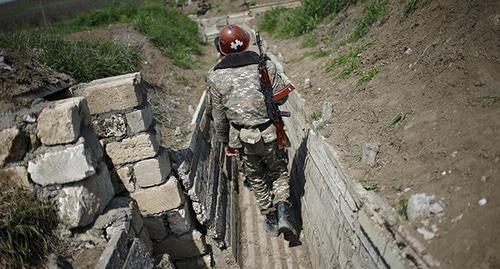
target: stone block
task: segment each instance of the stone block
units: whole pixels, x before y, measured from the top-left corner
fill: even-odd
[[[114,190],[110,178],[109,172],[104,164],[99,165],[99,172],[84,180],[72,184],[64,185],[57,196],[57,203],[59,207],[58,212],[61,222],[70,228],[82,227],[92,223],[105,208],[114,196]]]
[[[81,131],[81,136],[82,136],[78,141],[78,143],[83,143],[90,150],[92,157],[93,155],[94,160],[99,160],[103,158],[104,157],[104,153],[103,148],[95,133],[93,129],[89,127],[83,127]]]
[[[130,167],[126,166],[123,167],[118,169],[116,172],[118,176],[118,177],[123,184],[126,189],[129,193],[131,193],[135,191],[135,184],[132,177],[133,175],[132,169]]]
[[[176,268],[181,269],[203,268],[204,269],[213,268],[212,264],[212,259],[211,255],[207,255],[209,254],[199,257],[188,259],[180,260],[175,262]]]
[[[142,188],[150,187],[164,183],[171,171],[170,161],[166,152],[163,152],[156,158],[144,160],[139,162],[134,165],[134,173],[136,181],[136,185]]]
[[[45,153],[37,157],[33,160],[29,161],[28,170],[34,182],[43,186],[54,184],[64,184],[79,181],[95,174],[95,169],[92,163],[92,157],[89,150],[85,146],[84,144],[78,144],[69,147]]]
[[[77,97],[55,102],[43,109],[38,118],[37,125],[37,135],[43,144],[48,145],[64,144],[71,143],[77,140],[80,135],[80,130],[81,124],[90,116],[84,114],[89,112],[88,110],[85,99],[81,97]]]
[[[147,133],[143,133],[133,137],[124,139],[120,142],[112,142],[106,145],[106,151],[112,162],[116,165],[128,163],[135,162],[145,159],[155,157],[157,152],[159,148],[159,144],[155,136]]]
[[[196,257],[202,255],[206,253],[206,245],[204,236],[198,231],[194,230],[192,232],[182,236],[178,237],[174,236],[170,236],[161,242],[154,244],[154,254],[161,254],[168,253],[172,259],[176,260]]]
[[[114,234],[111,238],[106,247],[102,253],[94,269],[109,269],[122,268],[127,258],[129,251],[129,242],[130,240],[126,231],[121,231],[121,232]]]
[[[149,234],[151,239],[156,240],[164,240],[167,235],[166,224],[165,224],[163,216],[156,216],[152,217],[147,217],[143,219],[144,224],[144,228],[148,231]]]
[[[18,186],[23,188],[32,189],[32,187],[28,179],[28,175],[27,170],[24,166],[15,166],[17,167],[13,167],[0,170],[0,180],[7,180],[12,183],[16,184]]]
[[[14,128],[5,129],[0,132],[0,167],[2,167],[6,162],[10,161],[14,161],[21,160],[24,156],[26,152],[27,140],[25,136],[21,133],[19,129],[12,127]]]
[[[152,269],[154,265],[154,262],[151,256],[146,249],[146,246],[142,242],[142,241],[138,239],[134,239],[131,246],[127,257],[122,268],[123,269],[139,269],[137,268],[146,269]]]
[[[178,208],[183,204],[184,200],[184,195],[177,180],[172,177],[164,184],[153,188],[149,188],[141,191],[137,191],[131,194],[131,197],[137,201],[140,210],[143,216],[153,215],[165,212],[173,209]]]
[[[167,219],[170,230],[174,233],[178,235],[184,234],[190,231],[191,230],[193,221],[187,203],[186,204],[185,202],[184,207],[177,209],[171,210],[167,212]]]
[[[73,89],[77,94],[86,97],[90,111],[93,115],[113,111],[118,111],[136,107],[142,105],[144,101],[144,85],[140,73],[134,73],[96,80],[88,83],[79,85]]]
[[[132,227],[133,231],[138,235],[139,235],[143,227],[143,223],[142,218],[139,212],[137,207],[136,202],[129,197],[123,196],[113,198],[101,215],[99,215],[93,225],[92,230],[96,230],[97,234],[101,235],[104,230],[111,226],[122,228],[127,228],[125,230],[130,230],[127,227]],[[125,221],[129,224],[122,225]]]
[[[129,127],[131,132],[134,134],[145,131],[149,129],[153,122],[153,115],[150,108],[146,106],[146,108],[139,110],[134,111],[130,113],[126,114],[127,123]]]
[[[126,134],[126,130],[125,117],[121,114],[115,114],[105,118],[100,119],[96,119],[91,123],[96,131],[99,138],[114,137],[121,137]]]

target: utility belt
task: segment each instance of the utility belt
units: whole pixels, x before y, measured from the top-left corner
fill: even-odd
[[[268,120],[267,122],[260,124],[252,126],[239,125],[234,123],[230,123],[235,129],[239,131],[239,138],[241,142],[244,147],[244,153],[251,155],[261,155],[265,153],[264,142],[261,133],[273,124],[272,120]]]

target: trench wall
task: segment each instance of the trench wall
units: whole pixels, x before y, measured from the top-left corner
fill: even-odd
[[[293,146],[289,150],[290,168],[292,179],[292,187],[295,197],[295,201],[301,213],[303,232],[309,247],[311,259],[314,268],[432,268],[439,265],[427,252],[421,243],[409,234],[407,228],[399,219],[392,208],[375,193],[364,190],[360,184],[349,179],[344,173],[337,160],[336,153],[321,134],[312,129],[306,121],[306,114],[304,110],[305,101],[301,96],[299,91],[294,91],[284,106],[284,110],[291,112],[292,116],[285,119],[285,124]],[[273,54],[268,54],[277,65],[282,76],[288,80],[278,59]]]

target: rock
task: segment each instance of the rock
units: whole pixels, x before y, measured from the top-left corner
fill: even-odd
[[[213,264],[211,255],[203,255],[205,256],[188,259],[180,260],[175,262],[177,269],[182,269],[203,268],[213,268]]]
[[[153,116],[150,108],[146,106],[146,108],[139,110],[134,111],[126,115],[127,121],[127,123],[132,133],[134,134],[145,131],[149,129],[153,122]]]
[[[167,253],[172,259],[176,260],[195,257],[200,256],[206,253],[206,245],[204,236],[198,231],[194,230],[192,232],[179,237],[174,236],[170,236],[161,242],[154,244],[154,254],[162,254]]]
[[[150,187],[164,183],[171,171],[170,161],[166,153],[162,153],[156,158],[144,160],[139,162],[134,165],[134,173],[136,181],[136,185],[142,188]]]
[[[137,191],[131,194],[131,197],[137,201],[140,210],[143,216],[146,216],[160,213],[180,207],[184,201],[184,195],[181,190],[180,186],[178,182],[175,178],[171,177],[165,184],[151,188],[146,189],[141,191]]]
[[[320,128],[323,124],[324,123],[322,119],[320,119],[312,122],[313,128],[317,130],[317,129],[321,129]]]
[[[157,265],[156,269],[175,269],[175,265],[171,262],[171,259],[169,255],[167,254],[163,254],[161,258]]]
[[[22,159],[26,153],[27,140],[25,136],[21,133],[19,129],[14,127],[0,131],[0,167],[2,167],[6,162],[11,161],[17,161]]]
[[[192,105],[189,105],[188,108],[188,112],[192,117],[194,115],[195,111],[196,110],[194,110]]]
[[[113,111],[119,111],[124,110],[142,105],[144,101],[145,87],[140,73],[133,73],[129,74],[101,79],[84,84],[78,85],[72,89],[76,94],[86,97],[90,111],[93,115]]]
[[[379,148],[377,144],[371,143],[367,143],[363,145],[361,163],[366,165],[373,166],[376,164],[376,156],[379,150]]]
[[[432,202],[429,208],[429,212],[433,215],[438,216],[442,216],[443,214],[444,209],[442,205],[438,202],[434,202],[433,204]]]
[[[408,200],[408,204],[407,208],[408,220],[413,221],[420,217],[428,217],[429,215],[430,205],[432,197],[428,196],[424,193],[419,193],[421,194],[416,194],[411,196]]]
[[[479,205],[482,206],[483,206],[487,204],[487,199],[485,198],[481,198],[478,202]]]
[[[174,132],[174,136],[178,136],[182,135],[182,129],[180,127],[176,127],[175,131]]]
[[[307,90],[311,88],[311,85],[309,77],[308,79],[307,77],[304,81],[304,90]]]
[[[153,259],[139,239],[134,239],[131,246],[127,257],[122,268],[123,269],[135,269],[139,268],[144,269],[152,269],[154,264]]]
[[[0,180],[7,180],[17,185],[17,186],[29,189],[32,189],[31,183],[29,182],[28,177],[28,173],[26,167],[22,166],[15,166],[17,167],[13,167],[0,170]]]
[[[157,152],[159,148],[159,144],[155,136],[147,133],[143,133],[130,138],[123,139],[121,142],[112,142],[106,145],[106,151],[108,155],[112,160],[112,162],[116,165],[134,162],[149,158],[155,157]]]
[[[147,217],[143,219],[144,224],[144,228],[148,231],[149,234],[151,239],[156,240],[164,240],[167,235],[166,225],[162,216],[153,216],[151,217]]]
[[[92,122],[93,127],[96,131],[99,138],[114,137],[121,137],[126,134],[126,130],[125,117],[121,114],[114,114],[109,117],[101,119],[97,119]]]
[[[121,231],[121,232],[114,234],[111,238],[106,247],[102,253],[94,269],[105,269],[122,268],[125,263],[127,257],[129,252],[128,248],[130,239],[128,236],[126,231]]]
[[[66,260],[63,257],[55,255],[54,252],[47,257],[47,261],[46,268],[49,269],[73,269],[72,265]]]
[[[186,203],[185,203],[183,208],[171,210],[167,212],[167,219],[170,230],[174,233],[178,235],[180,235],[188,232],[191,230],[193,221],[192,220],[191,213],[189,210],[188,204]]]
[[[43,109],[38,118],[37,129],[37,134],[43,144],[50,145],[65,144],[75,142],[80,135],[80,128],[82,124],[89,115],[85,99],[81,97],[77,97],[55,102]]]
[[[322,110],[321,119],[326,122],[327,121],[331,120],[333,111],[333,104],[330,102],[324,102],[323,105]]]
[[[145,250],[149,253],[153,253],[153,244],[150,236],[147,229],[144,228],[138,235],[139,239],[143,245]]]
[[[127,166],[125,166],[117,170],[116,171],[118,177],[123,184],[126,189],[129,193],[131,193],[135,191],[135,184],[132,179],[133,173],[131,168]]]
[[[92,163],[92,157],[89,150],[85,146],[84,144],[77,144],[60,150],[52,151],[36,157],[36,158],[28,162],[28,170],[34,182],[43,186],[54,184],[64,184],[79,181],[95,174],[95,169]]]
[[[101,143],[98,139],[97,136],[92,128],[88,127],[84,127],[83,129],[82,127],[81,133],[82,137],[78,140],[78,143],[83,143],[90,152],[93,157],[93,159],[97,161],[103,159],[104,155],[103,147]]]
[[[128,227],[132,227],[135,233],[139,234],[143,227],[143,223],[142,218],[138,212],[137,206],[134,200],[129,197],[121,197],[117,197],[113,198],[102,214],[97,218],[92,227],[92,230],[95,230],[97,235],[102,235],[102,231],[106,230],[109,227],[114,227],[122,229]],[[121,225],[126,222],[129,224]],[[130,229],[123,229],[127,231]]]
[[[35,123],[37,119],[35,114],[34,113],[30,113],[28,114],[24,114],[22,118],[24,122],[29,123]]]
[[[418,228],[417,231],[418,233],[422,234],[425,240],[430,240],[434,238],[436,234],[433,232],[429,231],[424,227],[420,227],[422,228]]]
[[[82,227],[94,222],[98,215],[102,213],[105,208],[114,196],[114,192],[109,173],[105,165],[101,163],[99,173],[98,173],[84,180],[72,184],[64,185],[60,191],[57,200],[59,208],[58,212],[61,222],[66,226],[71,228]]]

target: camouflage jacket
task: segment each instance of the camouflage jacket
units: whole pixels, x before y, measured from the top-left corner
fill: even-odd
[[[260,92],[260,80],[258,70],[258,64],[251,64],[240,67],[220,69],[210,71],[207,79],[209,88],[207,112],[212,114],[214,120],[217,139],[221,142],[228,143],[230,147],[239,148],[242,146],[239,139],[239,131],[232,126],[231,123],[247,126],[253,126],[267,122],[269,120],[264,99],[264,95]],[[275,92],[284,86],[283,78],[278,74],[275,64],[268,60],[267,64],[270,77]],[[262,131],[262,136],[265,143],[271,142],[276,139],[276,128],[271,124],[266,130]]]

